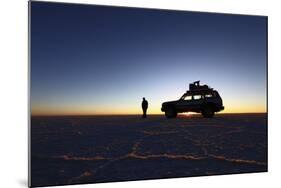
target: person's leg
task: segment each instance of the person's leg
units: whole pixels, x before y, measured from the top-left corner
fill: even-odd
[[[144,109],[144,116],[146,119],[147,115],[147,109]]]
[[[145,118],[145,109],[143,107],[142,111],[143,109],[143,113],[142,118]]]

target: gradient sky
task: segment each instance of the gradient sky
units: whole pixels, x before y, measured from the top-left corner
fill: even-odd
[[[196,80],[201,80],[202,84],[207,84],[219,91],[224,103],[226,113],[255,112],[266,112],[267,22],[267,17],[201,13],[128,8],[121,8],[102,6],[93,6],[74,4],[31,2],[31,109],[33,115],[93,114],[140,114],[142,97],[146,97],[149,103],[148,113],[160,113],[161,103],[165,101],[178,99],[188,88],[188,84]]]

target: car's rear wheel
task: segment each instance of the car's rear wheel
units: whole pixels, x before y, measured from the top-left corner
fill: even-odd
[[[202,113],[203,117],[208,118],[212,118],[214,115],[215,114],[213,108],[211,106],[207,106],[205,107],[204,107],[201,113]]]
[[[168,108],[165,112],[165,116],[168,118],[175,118],[177,116],[177,112],[172,108]]]

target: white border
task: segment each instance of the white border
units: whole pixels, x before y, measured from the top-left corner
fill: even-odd
[[[133,187],[140,188],[145,186],[169,188],[172,187],[191,187],[195,188],[200,187],[230,187],[228,188],[236,187],[280,187],[279,176],[281,167],[280,163],[281,157],[280,140],[281,128],[279,116],[281,104],[280,103],[280,87],[281,43],[281,21],[280,6],[276,0],[168,0],[95,0],[72,0],[58,1],[56,2],[65,2],[95,4],[113,5],[137,7],[170,9],[214,12],[259,15],[269,15],[269,105],[269,172],[265,173],[232,175],[216,176],[189,178],[182,178],[163,180],[156,180],[113,183],[81,185],[77,185],[72,187],[90,187],[94,186],[103,188],[114,187],[126,188]],[[28,7],[27,1],[23,0],[5,1],[1,2],[0,11],[0,43],[1,47],[0,56],[0,84],[1,90],[0,95],[0,114],[1,118],[0,143],[1,154],[0,163],[0,175],[1,179],[0,184],[1,187],[20,187],[27,186],[27,142],[28,134],[27,127],[28,111],[27,107],[28,101],[28,51],[27,45],[28,27],[27,23]]]

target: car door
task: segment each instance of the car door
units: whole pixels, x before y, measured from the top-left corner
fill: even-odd
[[[201,106],[202,102],[203,104],[203,100],[204,100],[202,95],[196,94],[197,95],[193,95],[193,99],[192,102],[191,107],[193,111],[197,111],[200,110]]]
[[[178,101],[177,106],[177,108],[178,110],[183,112],[189,110],[192,104],[192,95],[187,95],[183,97]]]

